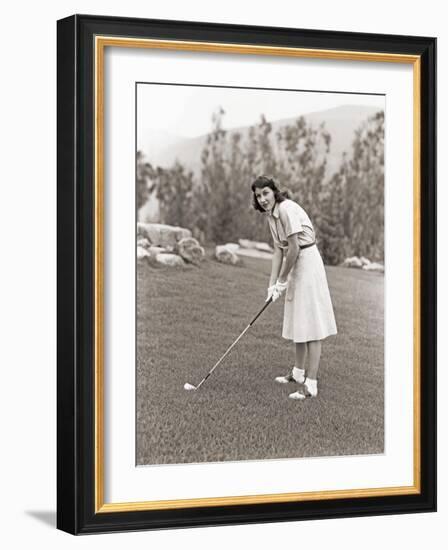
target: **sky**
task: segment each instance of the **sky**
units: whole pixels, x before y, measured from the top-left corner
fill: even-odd
[[[255,124],[260,120],[261,112],[271,121],[298,116],[311,112],[320,111],[343,105],[359,105],[376,106],[380,109],[384,108],[384,96],[323,92],[309,92],[208,87],[150,84],[138,84],[137,95],[137,112],[138,136],[151,130],[182,137],[196,137],[207,133],[211,127],[211,116],[221,105],[225,111],[223,122],[226,129]]]

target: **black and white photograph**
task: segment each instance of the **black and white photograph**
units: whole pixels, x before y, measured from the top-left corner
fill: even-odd
[[[385,178],[384,169],[386,97],[377,93],[342,93],[336,89],[306,90],[197,85],[193,83],[136,82],[136,192],[136,462],[137,466],[370,455],[385,453],[384,312],[385,236],[384,230]]]

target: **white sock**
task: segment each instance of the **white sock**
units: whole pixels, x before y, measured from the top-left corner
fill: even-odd
[[[307,389],[311,396],[316,396],[318,392],[317,384],[317,380],[315,379],[306,378],[305,385]]]
[[[300,369],[294,366],[292,372],[292,374],[294,378],[296,381],[297,382],[301,384],[304,383],[305,379],[305,371],[304,369]]]

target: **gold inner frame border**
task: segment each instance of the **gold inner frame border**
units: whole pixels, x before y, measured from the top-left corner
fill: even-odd
[[[95,196],[94,247],[95,253],[94,306],[94,386],[95,404],[94,447],[95,451],[94,480],[95,491],[94,504],[95,513],[102,513],[156,510],[269,503],[293,502],[421,494],[421,389],[420,385],[421,367],[421,336],[420,332],[421,310],[421,201],[421,58],[417,55],[393,54],[387,53],[281,47],[189,41],[126,38],[111,36],[95,36],[94,41],[94,91],[95,171],[94,178]],[[110,503],[104,503],[104,258],[104,55],[106,47],[158,49],[196,52],[262,55],[320,59],[413,64],[413,240],[414,261],[413,270],[413,324],[414,348],[413,352],[414,460],[414,483],[409,486],[289,493],[169,500]]]

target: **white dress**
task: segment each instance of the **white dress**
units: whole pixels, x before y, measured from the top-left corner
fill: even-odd
[[[335,318],[324,266],[321,256],[316,245],[301,249],[298,259],[288,276],[288,285],[285,298],[284,315],[282,336],[297,343],[320,340],[337,333]],[[291,200],[287,199],[276,204],[272,212],[268,214],[269,225],[275,245],[286,252],[288,247],[287,237],[296,234],[301,247],[311,244],[315,242],[315,235],[313,226],[307,214],[298,204]]]

